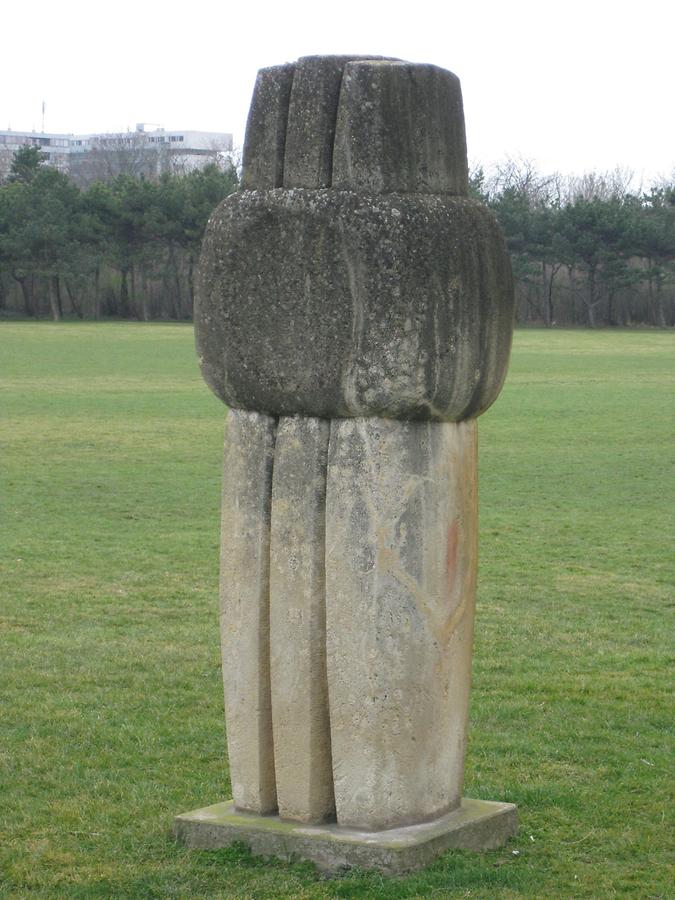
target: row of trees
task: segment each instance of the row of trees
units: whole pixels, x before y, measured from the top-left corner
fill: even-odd
[[[35,317],[73,315],[83,318],[106,316],[186,319],[192,315],[194,269],[206,222],[215,205],[238,186],[237,170],[230,161],[183,174],[165,174],[154,180],[124,174],[79,188],[65,174],[43,165],[37,148],[24,147],[13,157],[9,177],[0,186],[0,310]],[[519,321],[552,324],[675,326],[675,180],[654,185],[647,190],[633,191],[624,172],[571,178],[541,175],[529,163],[508,161],[488,176],[479,168],[472,173],[471,190],[493,209],[505,232],[516,276]]]
[[[509,161],[488,177],[480,168],[472,176],[472,191],[493,209],[505,232],[516,278],[519,320],[551,324],[616,325],[646,324],[662,327],[675,325],[675,179],[650,186],[648,190],[631,190],[631,174],[618,170],[610,174],[567,178],[540,175],[530,163]]]
[[[217,203],[237,187],[237,171],[230,163],[210,165],[183,175],[164,174],[155,181],[121,174],[107,181],[97,181],[82,191],[65,174],[42,164],[38,148],[24,147],[15,154],[8,179],[0,187],[0,310],[19,312],[30,317],[49,315],[56,321],[65,314],[85,318],[112,316],[145,320],[157,318],[186,319],[192,315],[194,269],[206,222]]]

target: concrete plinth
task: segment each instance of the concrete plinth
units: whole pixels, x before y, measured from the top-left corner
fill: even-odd
[[[464,798],[459,809],[426,823],[378,831],[363,831],[334,825],[307,825],[282,821],[276,816],[260,816],[236,811],[231,800],[177,816],[174,822],[174,837],[190,849],[218,849],[239,841],[249,846],[254,854],[269,857],[310,860],[323,872],[332,873],[354,867],[376,870],[391,876],[423,868],[448,849],[481,850],[494,849],[503,845],[517,831],[517,807],[513,804],[470,799]]]

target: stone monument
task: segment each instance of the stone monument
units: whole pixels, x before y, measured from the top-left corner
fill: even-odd
[[[400,873],[425,864],[449,847],[491,848],[500,845],[517,828],[514,805],[462,799],[477,561],[476,419],[496,399],[506,374],[515,308],[510,264],[499,228],[487,209],[470,199],[460,81],[447,70],[382,57],[312,57],[259,71],[247,125],[241,190],[221,203],[209,222],[201,258],[195,316],[197,350],[205,381],[230,408],[225,443],[222,506],[221,630],[226,720],[233,800],[177,816],[174,833],[190,847],[216,847],[242,840],[258,853],[309,858],[328,871],[352,864]]]

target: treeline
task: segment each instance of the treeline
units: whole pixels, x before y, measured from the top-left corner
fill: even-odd
[[[581,177],[541,176],[530,163],[509,161],[487,177],[481,168],[472,173],[471,190],[492,208],[504,230],[511,255],[516,280],[518,321],[550,325],[627,326],[640,324],[662,327],[675,326],[675,179],[651,186],[646,190],[631,190],[631,175],[618,170],[604,175],[593,173]]]
[[[116,317],[149,320],[158,318],[187,319],[192,317],[194,271],[206,223],[215,206],[239,185],[235,166],[211,164],[200,170],[178,175],[164,174],[154,181],[122,174],[105,182],[99,180],[82,191],[64,174],[43,164],[38,149],[24,146],[15,155],[8,178],[0,187],[0,313],[59,319],[64,315],[82,318]]]
[[[238,186],[237,170],[230,162],[183,174],[164,174],[155,181],[123,175],[79,189],[67,176],[42,164],[39,150],[26,146],[15,155],[8,178],[0,186],[0,314],[87,318],[188,319],[192,316],[194,272],[205,225],[214,207]],[[530,163],[509,161],[489,175],[479,168],[472,173],[470,190],[492,208],[505,232],[513,262],[520,322],[547,325],[649,325],[663,327],[675,326],[675,180],[652,185],[646,190],[631,190],[631,179],[621,172],[572,178],[540,175]]]

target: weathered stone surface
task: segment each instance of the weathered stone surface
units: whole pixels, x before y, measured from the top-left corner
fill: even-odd
[[[233,795],[237,808],[259,813],[275,812],[277,805],[274,767],[269,656],[269,590],[270,508],[276,420],[259,413],[231,410],[226,428],[222,501],[221,587],[221,639],[228,748]]]
[[[427,821],[456,807],[460,802],[465,751],[476,570],[476,422],[449,424],[407,422],[370,418],[333,421],[328,462],[326,518],[326,609],[327,665],[337,824],[374,830]]]
[[[282,818],[305,822],[321,822],[334,816],[334,802],[325,652],[325,514],[326,468],[330,423],[324,419],[296,417],[279,419],[275,449],[272,500],[270,583],[271,639],[270,643],[274,750],[279,813]]]
[[[274,817],[260,817],[238,814],[231,803],[221,803],[175,817],[174,832],[177,839],[190,848],[215,849],[240,841],[250,846],[255,854],[289,859],[300,858],[311,860],[324,872],[334,874],[351,867],[374,869],[389,875],[397,875],[425,867],[448,849],[477,850],[495,849],[503,845],[517,831],[517,811],[513,804],[467,799],[462,800],[460,808],[431,822],[378,832],[354,830],[333,825],[313,826],[285,823]]]
[[[345,64],[355,60],[383,60],[380,57],[324,56],[301,57],[295,65],[287,123],[283,186],[289,188],[323,188],[331,186],[333,178],[333,154],[338,106],[342,86]]]
[[[432,65],[413,64],[401,61],[380,61],[358,60],[345,64],[335,132],[332,187],[339,189],[373,192],[424,192],[465,196],[468,192],[468,172],[465,130],[460,83],[453,73]]]
[[[427,194],[375,195],[344,191],[298,189],[239,193],[227,199],[213,215],[205,239],[199,277],[195,321],[198,354],[206,382],[228,405],[284,415],[300,414],[324,417],[372,416],[455,421],[480,415],[497,397],[508,365],[514,304],[510,265],[500,229],[487,209],[468,199]]]
[[[265,189],[281,187],[283,183],[284,159],[290,95],[295,66],[290,64],[261,69],[258,73],[246,129],[242,170],[242,187],[250,189]]]
[[[347,57],[331,56],[302,57],[296,64],[291,94],[286,139],[283,187],[319,188],[331,186],[333,147],[338,100],[342,78],[342,73]]]

